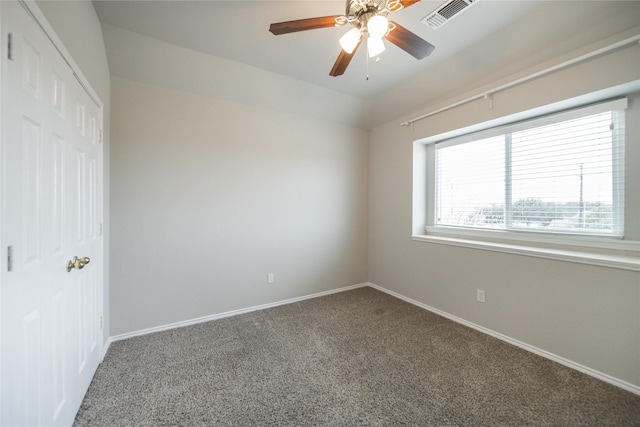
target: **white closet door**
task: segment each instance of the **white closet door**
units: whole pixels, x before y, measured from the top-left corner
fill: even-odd
[[[2,60],[2,139],[3,223],[2,242],[11,256],[4,274],[1,291],[1,405],[2,425],[70,425],[98,365],[101,350],[100,325],[101,266],[102,262],[100,229],[101,125],[101,111],[78,82],[71,70],[44,32],[19,2],[2,2],[4,54]],[[82,269],[73,268],[68,272],[68,263],[75,257],[91,259]]]

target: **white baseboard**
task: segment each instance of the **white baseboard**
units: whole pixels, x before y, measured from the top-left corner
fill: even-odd
[[[368,286],[368,282],[358,284],[313,294],[261,305],[235,310],[178,322],[150,328],[112,336],[108,339],[108,344],[117,341],[148,334],[167,330],[196,324],[224,318],[238,315],[279,306],[341,292]]]
[[[405,296],[369,282],[368,286],[388,294],[424,309],[461,324],[486,334],[553,361],[591,376],[635,394],[640,395],[640,386],[622,380],[567,359],[513,338],[473,323],[461,318],[412,299]]]

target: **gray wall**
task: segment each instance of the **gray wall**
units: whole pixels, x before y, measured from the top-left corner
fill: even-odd
[[[373,129],[369,137],[370,149],[369,177],[370,195],[369,224],[369,280],[373,283],[465,320],[635,385],[640,386],[640,273],[615,269],[416,241],[412,241],[412,193],[413,141],[447,131],[586,94],[640,79],[640,46],[631,47],[494,95],[494,108],[489,110],[487,101],[481,100],[416,123],[413,129],[399,126],[404,118]],[[638,200],[640,152],[637,148],[640,137],[640,98],[634,96],[627,114],[627,192]],[[637,229],[640,213],[636,203],[627,209],[627,219],[632,229]],[[486,290],[486,304],[476,302],[476,288]],[[477,95],[479,88],[466,95]]]
[[[65,46],[84,75],[103,103],[104,113],[104,131],[103,135],[104,157],[104,178],[103,191],[104,213],[104,241],[103,252],[104,256],[103,275],[103,339],[105,343],[110,335],[109,280],[109,216],[110,136],[110,73],[101,28],[93,5],[87,1],[64,1],[40,0],[37,4],[54,30]]]
[[[114,68],[112,81],[112,219],[111,332],[115,335],[335,289],[367,281],[367,184],[368,164],[366,132],[358,128],[213,96],[166,88],[181,83],[187,70],[158,71],[151,75],[136,72],[124,62]],[[193,68],[210,59],[182,48],[163,46],[158,51],[166,56],[166,49],[176,49],[187,59],[185,67]],[[156,42],[130,33],[117,32],[118,40],[127,37],[129,48],[141,42],[152,47],[144,52],[148,59]],[[293,105],[306,101],[284,85],[278,95]],[[128,49],[120,43],[114,46],[109,35],[117,30],[106,30],[107,51]],[[275,273],[275,283],[267,285],[267,273]],[[265,72],[262,79],[282,79]],[[224,67],[245,67],[239,64],[224,63]],[[135,80],[155,80],[153,86]],[[140,53],[131,48],[131,56]]]

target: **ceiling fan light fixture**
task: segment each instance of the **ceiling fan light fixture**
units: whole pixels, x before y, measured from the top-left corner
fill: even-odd
[[[339,41],[342,48],[346,53],[351,54],[357,45],[361,38],[361,33],[359,29],[353,28],[346,33],[341,37]]]
[[[272,23],[268,29],[274,36],[322,28],[336,27],[348,24],[353,27],[340,38],[341,49],[329,75],[335,77],[343,75],[364,38],[368,40],[367,57],[378,57],[385,49],[384,39],[419,60],[429,56],[435,48],[432,44],[410,31],[396,23],[387,19],[388,14],[410,6],[422,0],[346,0],[345,15],[325,16]],[[473,2],[479,0],[447,0],[451,2],[456,1]]]
[[[386,49],[382,39],[377,37],[370,36],[367,41],[367,45],[368,53],[369,57],[373,57],[377,56],[381,53]]]
[[[388,20],[385,16],[377,15],[370,18],[367,23],[367,31],[371,37],[380,39],[386,34],[389,25]]]

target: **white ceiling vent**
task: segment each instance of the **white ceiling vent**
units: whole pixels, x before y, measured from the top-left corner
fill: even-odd
[[[464,10],[475,3],[480,0],[448,0],[431,13],[423,18],[421,21],[433,29],[437,29],[452,19]]]

